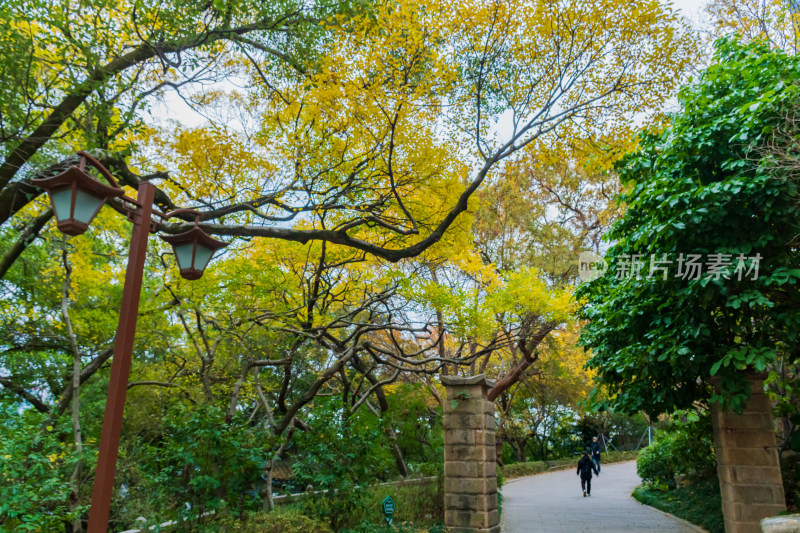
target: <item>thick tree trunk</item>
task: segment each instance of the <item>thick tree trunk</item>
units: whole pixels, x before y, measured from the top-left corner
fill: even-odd
[[[525,447],[526,441],[524,440],[521,441],[517,440],[509,441],[515,453],[515,457],[516,461],[521,463],[526,461]]]

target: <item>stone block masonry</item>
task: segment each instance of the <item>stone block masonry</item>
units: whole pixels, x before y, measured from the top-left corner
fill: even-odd
[[[747,375],[751,385],[751,396],[741,414],[722,410],[718,404],[712,404],[712,415],[717,463],[726,533],[761,533],[760,519],[776,515],[786,510],[780,466],[772,420],[771,404],[764,391],[763,378],[760,374],[751,373]]]
[[[468,377],[452,376],[441,376],[446,389],[446,400],[444,406],[444,440],[445,498],[444,507],[446,532],[451,533],[500,533],[497,503],[497,475],[495,436],[495,423],[493,403],[487,399],[487,391],[493,384],[482,375]]]

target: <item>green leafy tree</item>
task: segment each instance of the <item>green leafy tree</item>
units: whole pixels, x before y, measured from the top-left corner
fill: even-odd
[[[599,384],[609,392],[608,400],[599,403],[624,411],[660,413],[691,407],[697,400],[722,400],[728,407],[739,408],[748,396],[743,370],[764,371],[784,351],[793,351],[800,328],[798,281],[800,277],[800,257],[793,243],[799,231],[797,214],[798,184],[760,157],[752,157],[755,150],[771,141],[774,129],[781,124],[784,111],[799,97],[800,60],[760,43],[742,45],[733,39],[719,40],[714,64],[704,71],[697,82],[682,89],[679,99],[681,107],[663,132],[648,130],[642,136],[640,150],[625,158],[617,167],[622,180],[631,187],[621,198],[628,204],[623,218],[610,230],[609,239],[614,243],[606,257],[610,267],[605,275],[579,288],[586,323],[581,340],[594,354],[588,365],[598,371]],[[700,276],[686,274],[688,254],[699,254],[706,266]],[[636,264],[636,255],[642,256],[641,275],[622,275],[621,264]],[[666,271],[650,271],[650,257],[672,261]],[[708,382],[713,375],[720,379],[717,393]],[[720,266],[716,272],[709,267],[716,259]]]
[[[173,512],[179,511],[188,516],[201,519],[204,512],[226,509],[237,512],[259,508],[258,494],[252,485],[264,470],[270,438],[266,429],[248,424],[245,416],[226,423],[224,410],[208,405],[187,407],[177,404],[166,415],[161,423],[160,439],[138,439],[130,453],[134,455],[138,464],[134,467],[129,464],[127,480],[135,481],[132,470],[139,473],[144,486],[136,489],[147,491],[150,496],[153,510],[159,512],[154,516],[169,516]],[[125,502],[120,500],[119,505],[124,506]]]
[[[392,460],[385,448],[379,445],[384,434],[379,420],[368,412],[362,411],[352,417],[334,401],[319,399],[312,422],[317,430],[298,434],[296,441],[301,451],[297,455],[293,464],[296,481],[302,485],[310,486],[319,493],[304,504],[309,512],[327,520],[335,532],[346,526],[356,526],[352,522],[352,512],[365,506],[367,494],[366,487],[375,480],[386,476],[391,470]]]
[[[63,434],[69,434],[69,422],[65,418],[48,426],[46,416],[32,408],[19,415],[15,413],[17,406],[0,397],[0,413],[2,417],[0,424],[0,531],[51,531],[64,530],[64,523],[70,521],[85,511],[85,507],[71,508],[68,502],[72,486],[69,477],[76,461],[79,457],[74,447],[63,444]]]

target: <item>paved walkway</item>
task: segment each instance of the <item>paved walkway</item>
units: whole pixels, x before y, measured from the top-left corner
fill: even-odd
[[[639,503],[630,496],[634,488],[641,483],[633,461],[602,466],[601,475],[592,479],[592,496],[584,498],[580,489],[580,480],[575,469],[553,472],[509,481],[502,489],[505,517],[504,532],[509,533],[623,533],[643,533],[647,532],[670,533],[703,531],[668,515]]]

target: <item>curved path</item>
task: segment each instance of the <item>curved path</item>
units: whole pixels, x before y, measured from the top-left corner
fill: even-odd
[[[635,533],[656,532],[660,533],[697,532],[703,530],[665,513],[639,503],[630,496],[635,487],[640,484],[634,461],[601,466],[601,476],[592,478],[592,496],[583,498],[580,488],[580,480],[575,469],[547,473],[508,481],[502,489],[504,513],[504,532],[509,533],[584,533]]]

